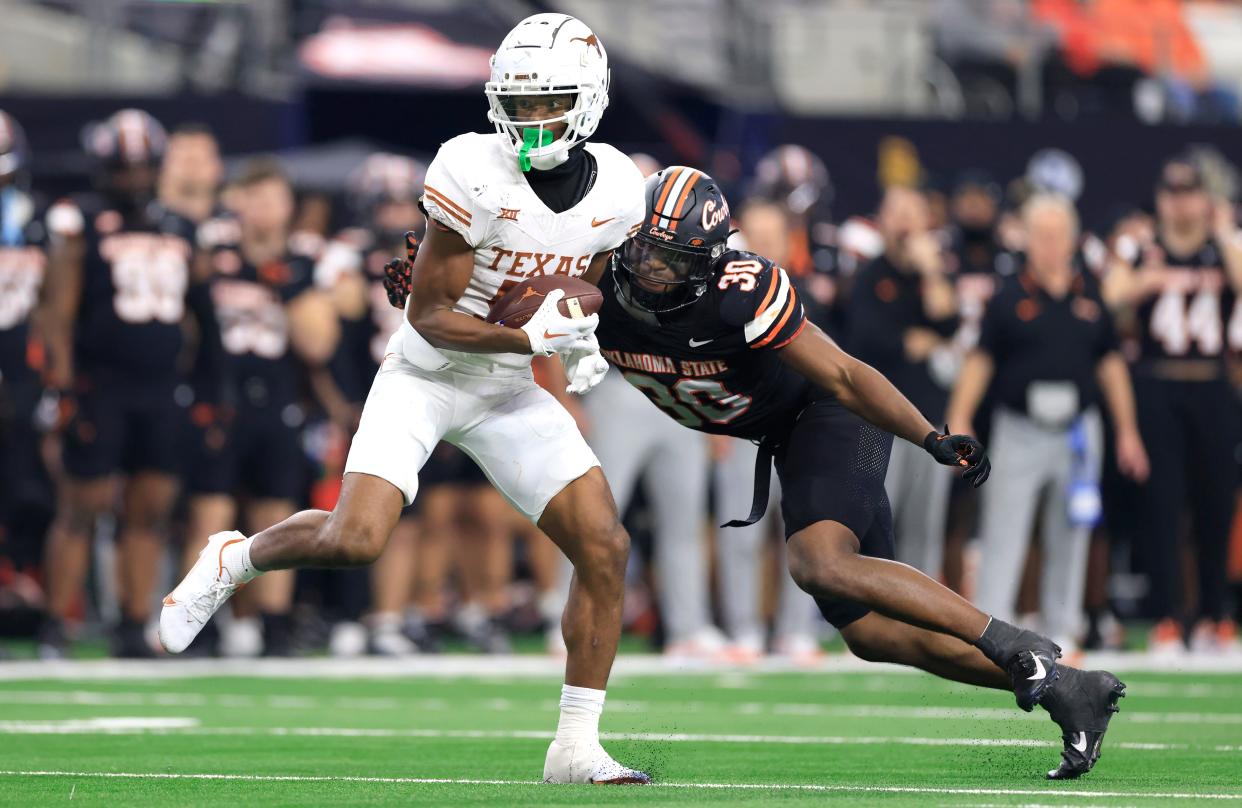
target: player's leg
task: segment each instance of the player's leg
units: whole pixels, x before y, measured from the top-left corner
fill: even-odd
[[[417,651],[417,647],[405,635],[403,614],[411,601],[415,570],[416,546],[419,536],[419,522],[413,515],[403,515],[392,532],[388,544],[381,557],[371,568],[371,611],[366,620],[369,628],[369,648],[372,653],[383,656],[403,656]]]
[[[460,517],[461,532],[453,547],[460,576],[463,605],[455,611],[454,620],[457,628],[475,648],[486,653],[507,653],[513,650],[503,620],[509,608],[509,586],[512,581],[514,536],[509,526],[511,507],[498,492],[484,481],[463,487]],[[475,465],[463,457],[464,462]]]
[[[655,563],[661,610],[667,638],[665,649],[668,654],[709,657],[724,651],[721,635],[711,621],[709,575],[704,520],[707,510],[708,460],[706,441],[704,435],[683,428],[670,419],[662,419],[659,434],[659,448],[652,458],[646,478],[647,493],[654,510]]]
[[[114,639],[114,654],[123,657],[148,657],[154,655],[145,638],[146,623],[149,619],[158,576],[162,565],[172,510],[178,493],[179,481],[172,475],[155,471],[142,471],[131,474],[125,486],[123,517],[118,543],[121,574],[121,620]]]
[[[893,663],[914,667],[948,680],[995,689],[1010,690],[1009,676],[989,660],[974,646],[955,637],[908,624],[872,611],[843,624],[836,623],[850,650],[860,658],[868,661]]]
[[[446,436],[475,460],[502,494],[555,542],[574,564],[574,574],[562,625],[568,656],[558,729],[545,762],[544,779],[550,782],[595,782],[618,783],[649,782],[649,777],[617,764],[599,745],[598,726],[608,679],[620,634],[625,567],[629,550],[629,536],[623,528],[605,478],[594,455],[581,436],[570,414],[549,394],[529,380],[460,379],[476,402],[478,418]]]
[[[1054,461],[1061,459],[1069,444],[1063,435],[1047,433],[1025,418],[1004,410],[998,410],[995,418],[989,455],[997,474],[980,491],[980,564],[974,601],[980,609],[1003,620],[1013,621],[1015,605],[1030,544],[1031,530],[1040,494],[1052,476]]]
[[[989,616],[952,591],[918,571],[892,560],[891,517],[883,484],[891,436],[866,423],[833,400],[816,401],[804,410],[776,454],[777,469],[783,487],[782,508],[788,540],[789,567],[798,585],[818,598],[851,601],[904,622],[950,635],[981,648],[989,659],[1009,673],[1019,705],[1030,711],[1055,679],[1058,650],[1049,640]]]
[[[404,507],[413,501],[418,485],[418,471],[450,422],[455,394],[451,381],[419,372],[395,355],[387,360],[375,380],[350,451],[340,497],[332,513],[319,510],[302,511],[250,538],[236,532],[213,535],[194,567],[166,599],[161,618],[161,640],[167,650],[177,654],[185,648],[215,611],[244,583],[267,571],[300,567],[335,567],[367,565],[379,557]]]
[[[91,542],[98,517],[114,509],[118,490],[116,474],[120,470],[125,434],[125,424],[118,402],[104,390],[92,389],[81,394],[75,402],[76,407],[64,428],[62,437],[63,471],[57,486],[57,510],[49,531],[44,556],[47,602],[47,617],[41,630],[39,648],[40,655],[49,658],[62,657],[68,648],[64,625],[83,595],[91,558]]]
[[[1040,597],[1044,631],[1069,654],[1080,647],[1084,628],[1083,609],[1091,530],[1089,526],[1074,524],[1070,518],[1069,489],[1076,474],[1083,475],[1084,470],[1074,471],[1075,457],[1067,435],[1058,433],[1061,445],[1052,484],[1047,493],[1041,518],[1043,561],[1041,576]],[[1092,409],[1081,417],[1085,440],[1085,473],[1098,484],[1101,463],[1102,427],[1099,413]]]

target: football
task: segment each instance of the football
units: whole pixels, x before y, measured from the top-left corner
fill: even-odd
[[[516,329],[525,324],[541,305],[547,294],[557,289],[564,290],[565,296],[559,303],[559,311],[567,317],[585,317],[600,311],[604,298],[598,288],[580,279],[563,275],[548,275],[531,278],[520,283],[493,304],[486,321]]]

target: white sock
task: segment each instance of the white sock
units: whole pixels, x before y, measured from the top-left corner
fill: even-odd
[[[263,572],[255,568],[250,557],[250,549],[255,537],[249,537],[240,542],[227,544],[220,553],[220,562],[224,569],[230,573],[232,580],[238,583],[245,583],[259,576]]]
[[[605,701],[606,691],[564,684],[562,690],[560,705],[560,717],[555,739],[562,744],[585,741],[598,741],[598,728]]]

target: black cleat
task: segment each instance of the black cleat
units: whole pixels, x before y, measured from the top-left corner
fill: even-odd
[[[1058,679],[1060,671],[1057,661],[1061,654],[1061,648],[1048,639],[1032,632],[1024,631],[1018,638],[1022,645],[1014,644],[1022,649],[1013,654],[1004,667],[1009,674],[1018,706],[1026,712],[1031,712]]]
[[[1048,691],[1041,703],[1061,729],[1064,746],[1060,765],[1046,774],[1049,780],[1075,779],[1091,770],[1100,757],[1103,738],[1112,715],[1119,711],[1118,700],[1125,696],[1125,685],[1113,675],[1105,671],[1083,671],[1066,667],[1060,669],[1060,676],[1054,687]]]

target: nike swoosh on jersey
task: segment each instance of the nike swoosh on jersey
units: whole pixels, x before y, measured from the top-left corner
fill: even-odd
[[[690,347],[700,347],[708,344],[714,341],[714,338],[703,340],[698,340],[690,337],[689,342]]]
[[[545,330],[543,337],[545,339],[550,339],[565,336],[568,334],[564,333],[552,333]]]
[[[1085,754],[1087,747],[1087,738],[1085,732],[1078,732],[1074,741],[1071,746],[1078,751]]]
[[[616,217],[615,216],[604,220],[596,220],[593,216],[591,223],[591,227],[599,227],[609,222],[613,221]]]

